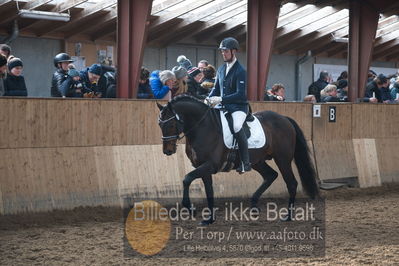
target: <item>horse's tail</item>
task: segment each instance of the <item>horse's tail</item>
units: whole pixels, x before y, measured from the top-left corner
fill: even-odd
[[[314,199],[319,193],[318,185],[316,181],[316,172],[315,170],[309,154],[309,151],[306,140],[302,131],[297,123],[291,118],[287,117],[288,119],[294,127],[296,132],[296,143],[294,157],[295,161],[305,193],[311,198]]]

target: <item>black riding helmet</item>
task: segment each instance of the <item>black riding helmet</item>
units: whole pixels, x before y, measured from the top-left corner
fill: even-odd
[[[70,56],[66,53],[61,53],[57,54],[54,58],[54,64],[57,69],[58,67],[58,63],[65,62],[72,62],[75,60],[72,60]]]
[[[234,38],[230,37],[226,37],[228,38],[223,39],[220,44],[219,47],[220,50],[232,50],[234,49],[239,50],[239,45],[238,41]]]

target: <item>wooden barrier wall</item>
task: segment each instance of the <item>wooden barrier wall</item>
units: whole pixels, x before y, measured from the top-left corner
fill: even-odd
[[[184,144],[178,145],[178,152],[172,156],[163,155],[159,128],[157,124],[158,108],[153,100],[113,100],[0,98],[0,214],[6,214],[31,211],[47,211],[57,209],[69,209],[79,206],[118,206],[125,195],[153,197],[181,197],[182,179],[192,168],[184,153]],[[265,110],[272,110],[295,119],[303,130],[311,151],[314,155],[317,169],[320,179],[359,176],[359,181],[362,186],[378,185],[382,182],[398,182],[399,170],[396,140],[399,134],[397,127],[398,119],[395,115],[399,110],[399,105],[343,104],[336,104],[337,115],[335,124],[328,122],[328,104],[323,104],[320,118],[312,118],[312,105],[305,103],[286,103],[256,102],[251,104],[254,111]],[[261,183],[261,176],[254,171],[241,176],[233,172],[218,174],[214,180],[216,196],[241,196],[246,197],[252,194]],[[282,178],[278,178],[269,191],[267,195],[286,195],[286,189]],[[200,197],[204,195],[203,187],[200,181],[194,181],[191,195]]]

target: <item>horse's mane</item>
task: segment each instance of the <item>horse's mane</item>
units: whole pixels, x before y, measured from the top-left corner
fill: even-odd
[[[168,104],[172,104],[172,105],[179,102],[185,101],[189,102],[196,103],[204,107],[209,108],[209,106],[207,105],[202,101],[198,99],[191,95],[186,94],[182,94],[177,96],[176,96],[168,102],[170,103]]]

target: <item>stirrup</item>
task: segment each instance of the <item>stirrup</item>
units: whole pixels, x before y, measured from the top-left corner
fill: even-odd
[[[241,162],[240,166],[235,170],[241,174],[243,174],[243,173],[251,171],[252,167],[251,169],[251,165],[252,164],[248,163],[247,164],[241,161]]]

